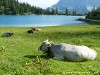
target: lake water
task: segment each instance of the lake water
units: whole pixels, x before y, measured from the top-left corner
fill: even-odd
[[[66,16],[52,15],[54,16],[46,15],[0,15],[0,26],[11,26],[24,27],[39,26],[52,26],[67,25],[79,25],[88,24],[82,21],[77,21],[76,19],[84,17],[85,16]]]

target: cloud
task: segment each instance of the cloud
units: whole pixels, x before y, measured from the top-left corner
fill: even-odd
[[[19,2],[26,2],[32,5],[37,6],[44,8],[46,8],[52,6],[52,5],[57,3],[59,0],[19,0]]]

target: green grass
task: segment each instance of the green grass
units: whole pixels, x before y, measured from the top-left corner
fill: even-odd
[[[31,28],[25,27],[0,27],[0,34],[1,34],[6,31],[10,31],[14,32],[14,35],[11,37],[0,37],[0,75],[95,75],[93,74],[98,75],[100,74],[100,25],[90,25],[86,26],[61,26],[43,27],[39,27],[43,30],[40,32],[36,32],[33,34],[29,34],[25,32],[29,29]],[[96,50],[98,52],[98,56],[96,60],[92,61],[78,62],[74,62],[62,61],[54,60],[51,58],[49,58],[44,54],[40,51],[38,51],[38,48],[44,40],[46,40],[48,37],[49,41],[53,41],[55,43],[68,43],[78,45],[85,45],[91,48]]]

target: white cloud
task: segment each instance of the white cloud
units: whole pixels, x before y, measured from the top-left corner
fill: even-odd
[[[51,6],[59,1],[60,0],[19,0],[19,2],[27,2],[32,5],[38,6],[44,8],[50,7]]]

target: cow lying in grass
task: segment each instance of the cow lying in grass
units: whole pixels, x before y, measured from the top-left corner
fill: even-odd
[[[49,55],[53,57],[53,59],[60,60],[68,59],[66,60],[71,61],[79,61],[94,60],[97,56],[97,52],[96,51],[91,49],[86,46],[80,46],[68,44],[63,44],[65,43],[59,44],[53,44],[49,42],[48,41],[47,39],[46,41],[44,41],[40,47],[39,46],[38,50],[42,50],[42,51],[47,53]]]
[[[33,35],[33,30],[28,30],[27,33],[31,34],[32,33]]]
[[[41,29],[32,27],[31,29],[34,31],[38,31],[36,32],[41,31]]]
[[[9,37],[13,35],[13,32],[4,32],[2,35],[2,37]]]
[[[31,29],[26,32],[28,33],[32,33],[32,35],[35,31],[39,32],[37,31],[41,31],[41,29],[35,28],[32,27]]]

